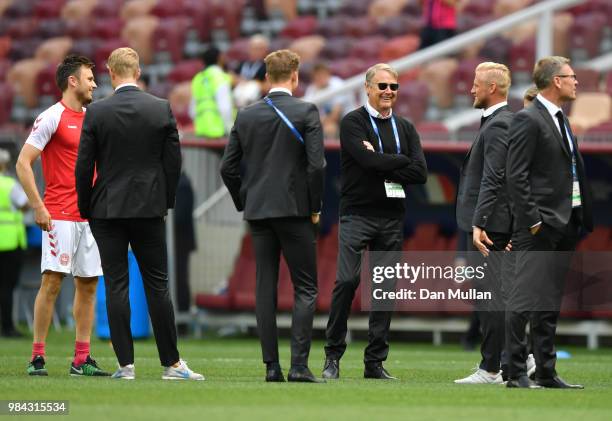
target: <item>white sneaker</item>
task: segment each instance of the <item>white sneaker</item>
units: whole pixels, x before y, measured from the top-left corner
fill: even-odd
[[[165,367],[162,376],[162,380],[203,380],[205,379],[203,375],[198,373],[193,372],[187,365],[186,361],[180,360],[178,367],[174,367],[170,366],[169,367]]]
[[[118,370],[110,377],[114,379],[134,380],[135,378],[135,368],[133,364],[130,364],[123,367],[119,366]]]
[[[469,376],[464,378],[455,380],[454,383],[459,384],[499,384],[503,383],[501,371],[495,374],[491,374],[484,370],[477,368],[475,372]]]
[[[526,361],[527,376],[530,378],[534,375],[535,375],[536,368],[536,364],[535,359],[533,354],[529,354]]]

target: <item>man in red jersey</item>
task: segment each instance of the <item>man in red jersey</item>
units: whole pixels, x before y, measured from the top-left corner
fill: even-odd
[[[94,65],[87,57],[71,55],[65,58],[56,70],[56,82],[62,93],[62,99],[39,115],[20,153],[17,164],[17,174],[34,211],[36,224],[43,230],[41,267],[42,281],[35,303],[32,357],[27,370],[29,375],[48,375],[45,366],[45,342],[57,297],[65,274],[73,274],[75,283],[75,293],[73,311],[76,327],[75,355],[69,373],[74,376],[106,376],[111,375],[100,369],[90,355],[90,337],[93,321],[95,298],[98,276],[102,275],[100,259],[97,245],[91,233],[88,222],[80,217],[78,209],[74,175],[82,124],[85,113],[84,106],[92,101],[93,90],[97,87],[92,70]],[[42,156],[43,175],[46,187],[43,201],[37,189],[31,165]]]

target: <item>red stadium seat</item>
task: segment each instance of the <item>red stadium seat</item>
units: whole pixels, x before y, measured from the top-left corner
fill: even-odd
[[[487,0],[470,0],[463,8],[459,13],[466,14],[470,14],[478,16],[490,16],[493,12],[493,8],[494,2]]]
[[[98,18],[104,18],[119,17],[119,12],[123,3],[123,0],[98,0],[92,12],[92,15]]]
[[[61,99],[62,93],[56,85],[55,76],[57,66],[53,64],[46,67],[39,72],[36,77],[35,85],[37,90],[36,92],[39,97],[49,97],[53,100],[47,102],[55,102]]]
[[[424,119],[429,103],[429,98],[430,96],[428,87],[426,83],[421,81],[412,81],[401,86],[395,108],[398,110],[398,114],[409,119],[415,124],[417,124]]]
[[[40,19],[39,22],[36,33],[36,36],[43,38],[50,38],[62,36],[66,33],[66,25],[65,21],[60,18],[50,18],[46,19]]]
[[[4,83],[0,80],[0,126],[6,123],[10,120],[14,94],[13,89],[8,83]]]
[[[294,20],[288,22],[279,35],[282,36],[292,38],[298,38],[314,34],[316,30],[317,26],[317,18],[314,16],[303,16],[295,18]]]
[[[176,83],[188,81],[191,81],[196,74],[203,69],[203,63],[199,60],[186,60],[177,63],[172,69],[166,78],[169,82]]]
[[[378,32],[388,37],[396,37],[410,34],[418,36],[423,26],[423,22],[421,18],[408,15],[400,15],[398,16],[394,16],[379,23],[379,28]]]
[[[408,55],[414,52],[419,48],[421,38],[416,35],[405,35],[393,38],[387,41],[381,49],[379,57],[381,62],[388,62]]]
[[[185,17],[172,18],[160,19],[159,23],[153,35],[153,47],[156,54],[165,53],[169,55],[172,62],[179,62],[183,57],[183,53],[185,42],[185,35],[190,25],[189,19]]]
[[[3,32],[15,40],[22,40],[30,37],[34,35],[37,30],[39,23],[38,19],[31,17],[22,17],[24,18],[10,19],[9,24]]]
[[[39,1],[35,6],[33,11],[35,16],[41,18],[54,18],[59,16],[62,9],[65,3],[65,0],[46,0],[44,1]]]
[[[93,59],[95,64],[95,68],[94,70],[96,74],[104,74],[108,73],[106,66],[107,59],[112,51],[116,49],[122,47],[126,47],[125,42],[120,39],[108,39],[100,42],[97,46],[94,55]]]
[[[360,37],[364,37],[377,34],[379,28],[377,22],[373,18],[366,16],[360,17],[351,19],[346,22],[344,28],[344,36]]]
[[[579,82],[578,89],[581,92],[595,92],[600,90],[600,74],[597,70],[582,68],[575,68],[574,71],[576,75]]]
[[[158,0],[158,1],[151,11],[150,13],[161,18],[166,18],[178,16],[187,16],[186,7],[183,0]]]
[[[600,50],[600,46],[603,35],[603,29],[607,22],[607,18],[599,13],[590,13],[576,17],[569,33],[570,39],[570,48],[584,50],[589,58],[599,55]]]
[[[481,58],[474,58],[472,59],[467,59],[460,62],[451,79],[451,86],[453,87],[453,91],[456,96],[455,100],[461,98],[469,103],[470,105],[474,99],[470,93],[474,80],[476,67],[485,60]]]
[[[336,16],[330,17],[323,19],[318,20],[316,32],[324,36],[329,39],[340,37],[345,35],[345,27],[352,18],[345,16],[340,16]]]
[[[530,75],[532,73],[535,62],[534,58],[535,56],[535,39],[532,38],[515,45],[514,44],[510,50],[509,56],[510,64],[509,68],[512,69],[513,75],[522,72]]]
[[[236,69],[242,61],[247,61],[249,56],[248,54],[250,38],[241,38],[233,41],[228,49],[225,53],[225,61],[228,66],[232,69]]]
[[[94,19],[92,31],[92,36],[104,40],[109,40],[116,39],[122,31],[124,24],[120,18],[116,17],[108,17],[110,18]]]
[[[584,141],[593,142],[612,142],[612,120],[610,121],[604,122],[590,128],[584,133],[583,138]]]
[[[357,42],[354,43],[349,53],[350,57],[360,58],[364,60],[374,60],[378,61],[379,56],[383,48],[386,44],[386,39],[382,36],[376,35],[362,38]]]
[[[230,1],[226,0],[210,0],[209,5],[209,12],[208,16],[210,28],[211,31],[224,33],[228,39],[232,40],[237,39],[240,35],[240,26],[242,15],[242,7],[240,6],[241,2],[237,0]]]
[[[323,48],[320,53],[321,58],[329,60],[334,60],[348,56],[347,55],[348,51],[350,51],[351,46],[356,43],[354,39],[345,37],[335,37],[331,38],[328,38],[326,44]]]
[[[358,16],[367,14],[370,6],[371,0],[352,0],[348,1],[344,1],[339,9],[338,8],[337,15],[343,16],[342,15],[348,16],[352,18]]]

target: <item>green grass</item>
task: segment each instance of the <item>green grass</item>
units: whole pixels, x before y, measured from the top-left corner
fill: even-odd
[[[168,382],[160,380],[161,370],[154,341],[137,342],[135,347],[137,380],[133,381],[119,381],[106,378],[70,378],[68,371],[73,345],[73,334],[51,332],[47,346],[47,378],[27,377],[25,370],[30,352],[30,340],[0,340],[0,399],[49,399],[70,401],[70,418],[88,421],[110,419],[183,421],[188,419],[223,420],[281,419],[286,420],[314,419],[325,420],[453,419],[520,420],[610,420],[612,412],[612,350],[588,351],[583,348],[569,348],[574,358],[558,361],[558,370],[567,380],[584,384],[587,388],[581,391],[541,390],[509,390],[501,386],[457,386],[451,380],[467,375],[478,360],[478,353],[461,351],[457,345],[436,347],[421,344],[393,343],[386,367],[402,380],[390,382],[363,379],[362,353],[365,344],[361,342],[352,343],[341,363],[341,380],[324,384],[266,384],[263,380],[264,372],[258,340],[250,338],[224,339],[179,340],[180,355],[189,362],[190,367],[206,376],[206,382]],[[104,369],[113,370],[116,364],[113,352],[107,342],[93,341],[93,356]],[[323,343],[314,342],[311,354],[310,367],[318,376],[323,360]],[[281,341],[281,362],[286,373],[288,369],[288,342]]]

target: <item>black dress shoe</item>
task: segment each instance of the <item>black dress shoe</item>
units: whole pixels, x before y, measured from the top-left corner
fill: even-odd
[[[538,389],[542,387],[534,383],[526,376],[521,376],[517,379],[511,379],[507,381],[506,386],[506,387],[511,388],[519,388]]]
[[[572,389],[584,389],[584,385],[574,384],[569,384],[559,377],[555,375],[555,377],[547,379],[537,379],[536,382],[539,386],[546,388]]]
[[[316,378],[309,369],[308,367],[304,366],[295,366],[290,369],[288,376],[288,381],[291,382],[321,383],[325,383],[325,380]]]
[[[265,381],[268,382],[285,382],[285,379],[282,372],[280,365],[277,363],[269,363],[267,365]]]
[[[384,367],[380,363],[375,365],[366,365],[364,372],[364,378],[374,379],[393,380],[397,380],[397,378],[390,375]]]
[[[330,358],[326,358],[322,376],[325,379],[339,379],[339,360]]]

